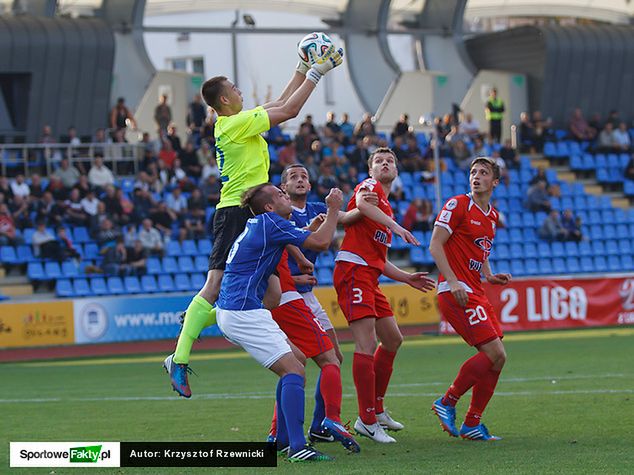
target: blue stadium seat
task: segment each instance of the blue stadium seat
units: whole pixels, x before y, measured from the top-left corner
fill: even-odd
[[[612,202],[610,197],[608,196],[601,196],[596,199],[598,200],[600,209],[605,210],[611,210],[612,208]]]
[[[198,240],[198,253],[199,255],[203,255],[208,257],[211,253],[212,248],[212,244],[210,239],[202,239]]]
[[[496,272],[503,273],[511,273],[511,268],[508,260],[498,260],[496,264]]]
[[[524,239],[521,229],[517,228],[513,228],[509,230],[509,239],[511,243],[522,242]]]
[[[621,262],[619,258],[620,257],[615,255],[612,255],[608,256],[607,264],[609,272],[617,272],[621,270]]]
[[[628,239],[622,239],[618,241],[618,250],[620,255],[628,255],[632,254],[632,245],[630,240]]]
[[[569,164],[571,169],[577,171],[584,170],[582,156],[574,154],[576,155],[571,155],[570,158]]]
[[[523,256],[526,258],[537,258],[539,257],[536,244],[532,242],[525,242],[523,248]]]
[[[179,242],[174,240],[170,240],[167,244],[166,252],[168,256],[175,257],[182,256],[183,254],[180,243]]]
[[[172,275],[168,275],[162,274],[164,275],[159,275],[158,280],[158,287],[160,291],[165,292],[173,292],[175,287],[174,282],[171,276]]]
[[[56,282],[56,295],[59,297],[70,297],[74,296],[74,292],[73,287],[70,280],[65,279],[61,279]]]
[[[124,285],[126,292],[130,294],[134,294],[141,293],[142,289],[138,277],[134,276],[125,276],[124,279]]]
[[[566,265],[569,273],[579,273],[581,270],[579,259],[575,257],[570,257],[566,258]]]
[[[508,226],[511,227],[521,227],[523,226],[523,222],[522,217],[520,214],[514,213],[508,217]]]
[[[539,241],[535,228],[525,228],[523,231],[523,238],[525,242],[535,242]]]
[[[592,249],[592,252],[594,256],[602,256],[606,254],[605,246],[604,245],[603,241],[597,240],[596,241],[592,241],[591,245]]]
[[[607,256],[608,255],[615,255],[619,254],[619,249],[617,241],[613,239],[611,239],[605,241],[605,247]]]
[[[607,169],[603,168],[600,168],[596,169],[596,178],[597,182],[602,183],[609,183],[610,181],[610,177]]]
[[[182,255],[190,256],[194,256],[198,255],[198,249],[194,240],[185,240],[182,244]]]
[[[626,224],[628,221],[628,216],[625,210],[620,208],[616,208],[613,210],[614,216],[614,222],[618,224]]]
[[[153,293],[158,292],[158,287],[155,279],[154,276],[148,275],[146,275],[141,277],[141,287],[144,293]]]
[[[200,255],[195,257],[194,262],[194,267],[197,272],[202,272],[206,273],[208,270],[209,264],[208,257],[207,257]]]
[[[538,261],[539,273],[543,275],[548,275],[553,273],[553,269],[551,260],[547,258],[539,258]]]
[[[92,295],[92,293],[87,280],[83,278],[79,279],[75,279],[73,282],[74,294],[77,296],[87,296]]]
[[[551,243],[551,248],[552,256],[555,257],[564,257],[565,255],[565,251],[564,246],[562,242],[561,242],[556,241]]]
[[[100,258],[99,249],[97,244],[93,242],[90,242],[85,244],[84,249],[84,253],[82,256],[83,259],[88,260],[96,260]]]
[[[162,261],[162,264],[163,272],[169,274],[176,273],[178,272],[178,268],[176,259],[172,257],[164,257]]]
[[[602,222],[600,211],[592,210],[588,213],[588,221],[586,224],[592,225],[601,224]]]
[[[557,157],[557,149],[554,142],[546,142],[543,148],[543,152],[544,156],[549,157]]]
[[[525,269],[523,261],[520,259],[513,259],[511,262],[511,274],[518,276],[526,275],[526,269]]]
[[[535,215],[531,212],[524,212],[522,216],[523,226],[526,227],[533,227],[537,226],[537,224],[535,220]]]
[[[36,229],[32,228],[25,228],[23,231],[23,237],[25,244],[30,245],[32,244],[32,237]]]
[[[204,286],[206,278],[204,274],[197,272],[190,274],[190,279],[192,287],[195,290],[200,289]]]
[[[162,271],[160,260],[156,257],[149,257],[146,262],[146,270],[148,274],[160,274]]]
[[[582,256],[580,263],[582,272],[586,273],[593,272],[594,270],[594,264],[591,257],[589,256],[584,256],[583,258]]]
[[[621,263],[621,269],[628,272],[634,269],[634,260],[632,256],[630,255],[623,255],[620,257]]]
[[[328,269],[317,269],[316,277],[318,281],[319,285],[332,285],[333,281],[332,276],[332,272]]]
[[[579,250],[578,246],[576,242],[565,242],[564,246],[565,250],[565,255],[568,257],[577,257],[579,254]]]
[[[614,214],[612,210],[602,210],[601,213],[601,217],[602,223],[607,224],[611,224],[615,222],[615,219]]]
[[[62,263],[61,271],[65,278],[71,278],[78,277],[79,275],[79,268],[74,262],[70,261],[66,261]]]
[[[415,265],[424,265],[425,263],[424,253],[422,248],[420,247],[412,247],[410,250],[410,261]]]
[[[497,259],[508,259],[511,257],[509,251],[508,246],[504,244],[498,244],[500,245],[495,245],[493,249],[493,254],[496,258]]]
[[[539,274],[539,269],[537,259],[532,258],[530,259],[525,259],[524,261],[526,274],[529,275],[535,275]]]
[[[604,231],[603,226],[599,225],[592,225],[590,229],[590,238],[593,240],[600,240],[604,239]]]
[[[599,255],[594,257],[594,268],[595,272],[606,272],[608,269],[606,259],[603,255]]]
[[[517,241],[510,244],[509,254],[510,252],[510,257],[511,259],[515,259],[524,257],[523,248],[521,241]]]
[[[91,290],[93,294],[98,295],[105,295],[109,293],[104,277],[98,277],[91,279],[90,284]]]
[[[562,197],[561,200],[561,208],[564,210],[569,209],[573,209],[574,207],[574,203],[571,197]]]
[[[113,276],[108,278],[107,281],[108,293],[116,295],[125,294],[126,292],[123,282],[120,277]]]
[[[21,245],[17,247],[16,252],[18,262],[23,263],[34,262],[38,259],[33,256],[31,247],[26,245]]]
[[[174,279],[174,283],[176,290],[181,291],[188,291],[192,290],[192,285],[188,274],[177,274]]]
[[[563,258],[554,258],[550,261],[552,261],[553,272],[556,274],[566,273],[567,269],[565,265],[565,262]]]
[[[537,245],[537,253],[538,257],[543,258],[548,258],[552,257],[552,254],[550,244],[546,242],[538,242]]]
[[[89,234],[87,228],[83,227],[75,227],[74,229],[73,227],[72,238],[73,242],[81,244],[82,243],[86,243],[91,241],[90,235]]]
[[[188,256],[178,257],[178,268],[180,272],[189,273],[194,271],[194,264],[191,257]]]
[[[56,280],[62,277],[62,273],[60,265],[58,262],[46,262],[44,266],[44,270],[47,280]]]
[[[0,246],[0,261],[3,263],[13,265],[19,263],[15,248],[11,246],[7,245],[2,245],[4,246]]]
[[[586,198],[583,196],[575,196],[573,200],[575,212],[576,210],[577,212],[586,210]]]

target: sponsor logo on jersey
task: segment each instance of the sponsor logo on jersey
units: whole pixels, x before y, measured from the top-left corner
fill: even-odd
[[[440,222],[449,223],[452,215],[452,211],[444,210],[443,210],[440,215],[438,219]]]
[[[474,260],[475,259],[469,259],[469,270],[473,270],[479,272],[481,271],[482,266],[482,262]]]
[[[452,210],[456,208],[457,204],[458,204],[457,199],[453,198],[446,203],[445,208],[448,210]]]
[[[480,226],[482,224],[480,223],[482,222],[471,219],[470,222],[472,224]]]
[[[374,240],[382,244],[387,245],[389,244],[389,240],[388,235],[386,232],[379,230],[375,230]]]

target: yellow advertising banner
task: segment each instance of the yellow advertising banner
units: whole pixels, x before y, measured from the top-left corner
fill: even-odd
[[[70,344],[74,344],[74,328],[73,301],[49,302],[10,303],[0,304],[0,347],[29,347]]]
[[[423,293],[405,284],[383,284],[379,286],[387,298],[394,312],[398,325],[414,325],[439,323],[440,318],[437,308],[435,291]],[[335,290],[331,287],[315,287],[314,292],[331,320],[335,328],[344,328],[348,326],[344,316],[338,304]]]

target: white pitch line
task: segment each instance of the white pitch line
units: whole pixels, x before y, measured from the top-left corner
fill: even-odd
[[[553,376],[529,377],[507,378],[501,378],[499,383],[513,383],[534,382],[545,381],[549,382],[554,381],[592,379],[634,378],[634,375],[628,375],[620,373],[605,373],[607,374],[591,375],[575,375]],[[444,382],[433,382],[390,384],[390,387],[417,387],[432,386],[447,385],[451,383],[446,381]]]
[[[31,403],[54,402],[96,402],[119,401],[169,401],[183,399],[176,396],[121,396],[119,397],[70,398],[66,399],[56,398],[14,399],[0,399],[0,404],[16,404]],[[496,397],[537,396],[570,395],[609,394],[634,394],[634,389],[592,389],[590,390],[566,390],[544,391],[517,391],[507,392],[503,391],[494,393]],[[192,400],[210,400],[225,399],[250,400],[273,399],[273,393],[262,394],[246,393],[223,394],[215,393],[201,394],[192,396]],[[440,393],[434,392],[432,393],[388,393],[388,397],[436,397]],[[347,393],[342,396],[348,398],[354,398],[355,394],[351,393]]]

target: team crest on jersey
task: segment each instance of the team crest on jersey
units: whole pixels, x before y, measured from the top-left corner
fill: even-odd
[[[372,178],[366,178],[362,183],[360,187],[360,189],[372,189],[377,183],[377,181]]]
[[[474,240],[474,243],[485,252],[485,256],[488,256],[492,250],[493,242],[492,240],[485,236],[485,237],[478,238]]]
[[[456,208],[457,204],[458,204],[457,199],[453,198],[446,203],[445,208],[448,210],[452,210]]]

